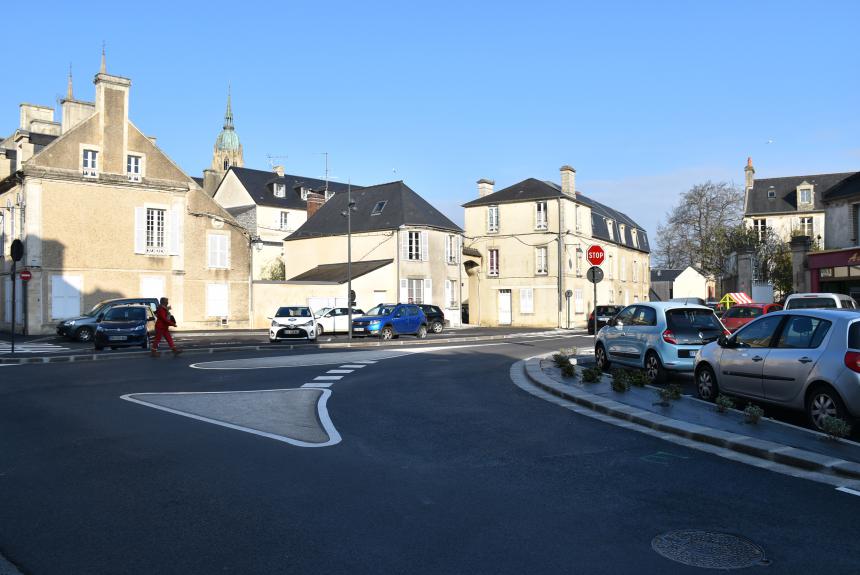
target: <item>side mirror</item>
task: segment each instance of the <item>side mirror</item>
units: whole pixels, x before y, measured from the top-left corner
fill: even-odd
[[[717,342],[720,347],[727,348],[736,348],[737,346],[734,340],[730,339],[727,335],[722,335],[718,338]]]
[[[617,320],[612,320],[614,321],[613,326],[619,328],[623,328],[624,324],[623,322],[616,319]]]
[[[103,321],[104,317],[104,313],[100,313],[97,317],[96,321],[97,323],[101,323]]]

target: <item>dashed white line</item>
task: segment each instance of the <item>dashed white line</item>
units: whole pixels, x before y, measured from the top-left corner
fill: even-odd
[[[343,376],[318,376],[313,379],[316,381],[335,381],[339,380],[343,378]]]
[[[355,371],[351,369],[331,369],[333,370],[329,370],[325,373],[332,374],[347,374],[352,373]]]
[[[333,382],[312,382],[310,383],[306,383],[300,387],[307,388],[330,388],[333,384]]]
[[[858,496],[860,496],[860,491],[855,490],[847,487],[841,486],[836,488],[837,491],[839,491],[853,495]]]
[[[348,364],[344,365],[341,365],[340,368],[358,369],[361,368],[366,367],[366,365],[362,364],[361,365],[357,364]]]

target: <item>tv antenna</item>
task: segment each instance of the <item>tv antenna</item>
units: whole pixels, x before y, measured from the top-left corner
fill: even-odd
[[[285,164],[288,157],[287,155],[273,155],[267,154],[266,156],[268,164],[270,165],[270,169],[274,170],[275,166],[280,164],[276,160],[283,160]]]

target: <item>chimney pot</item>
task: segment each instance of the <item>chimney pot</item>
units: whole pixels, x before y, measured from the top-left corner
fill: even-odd
[[[478,193],[479,197],[484,197],[493,193],[494,191],[494,181],[489,179],[481,179],[477,181],[478,189]]]

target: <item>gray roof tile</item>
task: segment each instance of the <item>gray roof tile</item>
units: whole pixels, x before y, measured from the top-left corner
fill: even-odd
[[[348,281],[347,262],[337,263],[319,265],[292,278],[288,281],[332,283],[344,284]],[[394,259],[384,259],[380,260],[356,261],[351,263],[351,275],[353,279],[361,276],[392,263]]]

